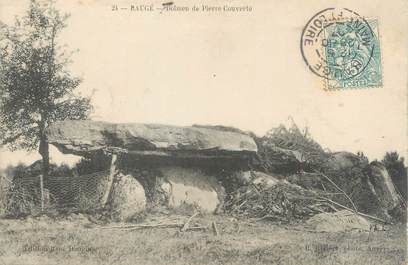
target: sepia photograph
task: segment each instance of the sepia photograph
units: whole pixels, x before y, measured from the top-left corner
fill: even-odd
[[[404,0],[324,0],[301,1],[297,0],[169,1],[149,0],[0,0],[0,265],[318,265],[407,265],[407,259],[408,53],[408,2]]]

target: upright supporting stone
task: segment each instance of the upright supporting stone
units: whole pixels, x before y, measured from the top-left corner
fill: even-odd
[[[110,197],[111,197],[111,193],[113,192],[113,185],[116,174],[117,169],[116,171],[117,154],[112,154],[112,157],[110,169],[110,173],[108,179],[108,185],[102,201],[103,205],[106,207],[108,206]]]

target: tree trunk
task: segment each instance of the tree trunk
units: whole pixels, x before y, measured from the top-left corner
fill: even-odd
[[[42,157],[42,171],[43,177],[45,180],[48,176],[49,170],[49,145],[46,139],[45,135],[42,135],[40,139],[40,141],[39,152]]]

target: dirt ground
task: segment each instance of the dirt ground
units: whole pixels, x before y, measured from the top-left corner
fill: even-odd
[[[191,220],[191,226],[209,227],[204,230],[188,230],[181,233],[180,228],[146,227],[137,229],[127,226],[136,224],[113,223],[101,224],[81,214],[72,214],[63,218],[50,218],[45,216],[18,220],[0,219],[0,265],[17,265],[40,264],[44,265],[107,264],[137,264],[150,265],[169,264],[186,265],[219,264],[250,265],[261,264],[309,264],[313,265],[328,264],[400,265],[405,264],[406,242],[406,229],[404,225],[388,226],[386,231],[335,233],[318,233],[305,229],[302,225],[288,226],[262,221],[253,222],[240,220],[225,216],[198,216]],[[152,224],[185,223],[189,216],[169,215],[165,216],[155,216],[138,224]],[[214,221],[218,231],[218,236],[212,227]]]

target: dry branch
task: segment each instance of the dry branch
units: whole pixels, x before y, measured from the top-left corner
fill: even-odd
[[[324,197],[318,197],[322,200],[336,205],[344,209],[354,212],[359,215],[365,217],[381,222],[385,224],[389,224],[390,223],[382,219],[366,214],[356,211],[354,211],[348,207]]]
[[[279,220],[285,222],[290,222],[307,218],[315,214],[323,212],[332,211],[331,207],[323,204],[317,205],[314,209],[309,207],[314,204],[316,198],[320,195],[328,195],[325,197],[332,196],[329,194],[303,189],[299,186],[282,182],[270,187],[264,186],[256,187],[259,189],[259,193],[255,192],[253,185],[244,186],[229,194],[229,198],[225,205],[226,211],[234,216],[261,219],[269,218],[275,220]]]
[[[334,182],[327,176],[324,174],[320,172],[316,171],[316,173],[321,175],[322,176],[327,180],[337,189],[348,199],[353,207],[353,212],[357,213],[358,212],[357,208],[352,200],[347,194],[344,190],[343,190]]]
[[[181,229],[182,232],[184,232],[188,230],[189,228],[190,223],[193,218],[199,214],[199,212],[194,213],[191,217],[188,218],[188,219]]]
[[[185,224],[183,223],[161,223],[157,224],[143,224],[139,225],[119,226],[95,227],[97,228],[102,229],[119,229],[129,231],[141,229],[156,228],[183,228]],[[190,227],[190,226],[185,229],[185,231],[192,230],[205,230],[209,227],[205,226],[198,226]]]

